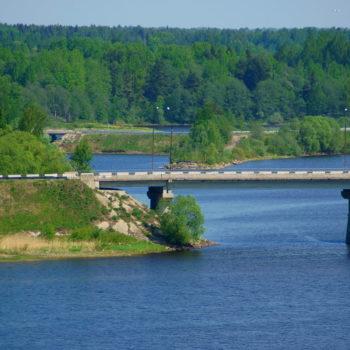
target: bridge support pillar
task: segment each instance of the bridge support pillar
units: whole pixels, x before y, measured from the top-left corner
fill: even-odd
[[[343,198],[348,200],[349,205],[348,214],[347,232],[346,237],[346,244],[349,245],[350,245],[350,189],[344,189],[341,193]]]
[[[80,175],[80,180],[86,184],[88,186],[93,189],[99,189],[99,181],[95,181],[95,175],[92,173],[83,173],[81,174]]]
[[[174,197],[174,196],[171,190],[165,189],[161,186],[150,186],[148,190],[147,195],[150,200],[150,209],[154,209],[153,210],[157,209],[158,205],[161,200],[165,200],[170,202]]]

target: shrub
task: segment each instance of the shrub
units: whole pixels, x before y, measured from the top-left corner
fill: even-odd
[[[199,240],[204,232],[204,218],[200,207],[193,196],[178,196],[170,205],[168,209],[161,217],[161,229],[166,238],[169,243],[183,246],[191,243],[191,242]]]
[[[92,151],[91,147],[88,142],[84,139],[82,139],[76,147],[72,156],[71,160],[74,168],[79,172],[87,172],[91,171],[90,162],[92,158]]]
[[[101,234],[102,230],[99,229],[95,227],[87,226],[88,227],[84,227],[77,229],[76,229],[71,233],[70,238],[73,241],[86,241],[95,240],[99,238]]]
[[[137,208],[135,208],[132,210],[132,214],[136,219],[141,220],[143,216],[143,214],[141,210]]]
[[[55,229],[53,225],[47,224],[43,229],[40,236],[48,240],[52,240],[55,236]]]
[[[59,173],[67,171],[71,169],[63,154],[58,150],[56,146],[49,144],[26,132],[16,131],[0,136],[0,174],[4,175],[11,174],[44,173]]]

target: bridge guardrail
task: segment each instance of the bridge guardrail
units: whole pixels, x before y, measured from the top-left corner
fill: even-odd
[[[326,174],[328,175],[350,174],[350,170],[346,169],[316,169],[312,170],[306,169],[284,169],[278,170],[274,169],[272,170],[258,169],[260,170],[252,169],[248,169],[246,170],[201,170],[187,170],[179,171],[181,170],[171,171],[167,170],[161,171],[149,171],[145,170],[139,171],[123,171],[117,172],[113,171],[109,172],[98,172],[85,174],[73,173],[75,172],[61,174],[57,173],[49,174],[18,174],[0,175],[0,180],[19,179],[70,179],[79,178],[79,176],[92,175],[101,179],[106,179],[119,176],[150,176],[179,175],[233,175],[237,174],[238,175],[286,175],[290,174],[301,175],[309,175],[316,174],[314,175]]]

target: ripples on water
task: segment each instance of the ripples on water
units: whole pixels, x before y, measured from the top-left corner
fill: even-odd
[[[341,185],[315,185],[298,186],[234,187],[223,185],[214,188],[200,187],[177,188],[176,194],[192,194],[199,200],[205,214],[208,238],[220,242],[221,246],[193,252],[132,258],[5,264],[0,264],[0,318],[0,348],[9,349],[258,349],[349,349],[350,319],[350,265],[349,252],[344,243],[346,224],[347,204],[340,196]],[[247,163],[241,166],[251,169],[300,167],[329,168],[343,168],[343,162],[350,158],[334,157]],[[149,157],[131,156],[96,156],[94,163],[98,170],[149,169]],[[146,202],[145,188],[130,188],[129,192]],[[162,166],[167,158],[157,156],[156,165]]]

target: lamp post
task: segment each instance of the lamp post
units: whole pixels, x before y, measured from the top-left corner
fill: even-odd
[[[152,127],[152,171],[154,171],[154,151],[155,135],[154,129],[155,123],[154,116],[153,114]],[[160,107],[156,106],[157,113],[159,113],[159,108]]]
[[[345,108],[344,110],[345,114],[344,131],[344,149],[346,152],[347,140],[347,118],[346,120],[347,116],[348,108]]]
[[[343,156],[344,162],[344,169],[346,168],[347,162],[346,154],[347,144],[347,116],[348,108],[345,108],[344,110],[345,114],[344,123],[344,147],[343,151],[344,157]],[[350,231],[350,228],[349,229]]]
[[[152,129],[152,171],[154,171],[154,156],[155,140],[155,118],[153,114]],[[156,106],[156,110],[158,114],[159,112],[159,108],[160,110],[159,106]]]
[[[172,165],[172,156],[173,140],[173,126],[171,123],[171,127],[170,144],[169,157],[170,169],[171,171]],[[170,111],[170,107],[168,105],[166,108],[167,113],[168,112]]]

